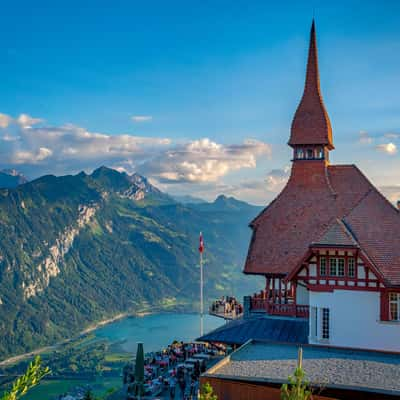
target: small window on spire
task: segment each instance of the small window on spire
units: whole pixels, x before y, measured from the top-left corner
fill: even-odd
[[[304,157],[304,152],[302,148],[297,148],[296,154],[296,158],[299,159],[303,159]]]

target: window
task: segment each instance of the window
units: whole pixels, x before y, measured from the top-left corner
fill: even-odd
[[[345,263],[343,258],[339,258],[338,261],[338,276],[344,276],[345,274]]]
[[[351,277],[355,277],[355,260],[352,256],[352,258],[348,258],[348,276]]]
[[[390,293],[389,296],[389,310],[390,314],[389,319],[395,321],[399,321],[400,319],[400,293]]]
[[[330,308],[321,308],[313,306],[310,309],[310,339],[317,341],[328,341],[331,335],[330,328]]]
[[[325,275],[327,274],[326,263],[326,258],[324,257],[320,257],[320,275]]]
[[[314,158],[313,149],[307,149],[307,157],[308,159],[312,159]]]
[[[345,262],[344,258],[340,258],[332,257],[329,260],[329,274],[333,276],[344,276],[345,274]]]
[[[335,276],[337,275],[338,263],[338,259],[336,258],[330,258],[330,265],[329,274],[333,276]]]
[[[315,339],[318,339],[318,308],[316,307],[311,307],[310,312],[310,324],[311,322],[310,331],[310,336]]]
[[[330,312],[329,308],[322,308],[322,339],[329,339],[330,337],[330,331],[329,310]]]
[[[296,151],[296,158],[299,159],[303,159],[304,157],[304,153],[303,149],[299,148]]]
[[[321,148],[319,148],[315,151],[317,152],[317,156],[316,157],[320,159],[323,159],[324,157],[323,149]]]

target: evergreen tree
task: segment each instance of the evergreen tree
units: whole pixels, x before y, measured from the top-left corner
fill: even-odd
[[[309,389],[309,382],[305,378],[305,373],[302,367],[302,348],[299,348],[298,357],[298,364],[296,368],[293,376],[289,376],[288,379],[289,383],[282,385],[281,390],[281,400],[312,400],[312,393]]]
[[[200,400],[218,400],[218,396],[213,393],[213,389],[211,385],[207,382],[202,386],[200,396]]]

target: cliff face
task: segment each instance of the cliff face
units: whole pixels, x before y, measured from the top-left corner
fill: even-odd
[[[206,292],[211,296],[219,296],[226,293],[253,291],[253,286],[241,273],[250,231],[246,225],[261,209],[230,199],[213,203],[182,205],[150,184],[147,179],[138,175],[131,176],[102,167],[88,175],[81,173],[75,176],[54,177],[46,176],[13,189],[0,190],[0,333],[0,357],[24,351],[72,335],[94,321],[122,312],[137,310],[144,306],[197,301],[198,287],[197,250],[198,232],[203,231],[206,242]]]

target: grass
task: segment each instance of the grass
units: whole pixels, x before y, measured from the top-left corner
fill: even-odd
[[[59,395],[67,392],[77,386],[84,386],[88,384],[92,387],[93,393],[97,396],[104,395],[109,388],[120,388],[122,385],[122,377],[107,377],[103,378],[101,377],[91,381],[85,380],[45,380],[36,387],[31,390],[25,400],[52,400]]]
[[[128,362],[131,361],[132,357],[133,356],[129,353],[107,353],[105,357],[105,362],[114,363],[124,362]]]

